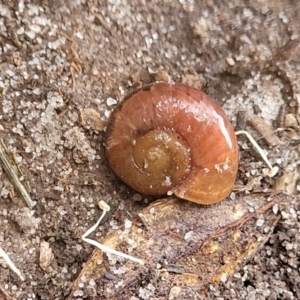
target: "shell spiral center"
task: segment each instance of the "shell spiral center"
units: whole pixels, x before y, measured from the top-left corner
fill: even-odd
[[[172,187],[176,185],[187,176],[190,170],[190,151],[188,146],[182,137],[174,131],[156,129],[158,130],[153,130],[135,139],[133,147],[133,157],[136,168],[140,175],[140,176],[144,176],[149,180],[148,191],[144,191],[142,192],[152,194],[150,193],[157,189],[162,193],[168,192]]]

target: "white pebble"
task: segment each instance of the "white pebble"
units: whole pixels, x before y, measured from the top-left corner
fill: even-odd
[[[112,106],[117,104],[117,100],[113,98],[109,97],[110,98],[107,98],[106,102],[108,106]]]
[[[277,215],[279,209],[278,204],[275,204],[272,208],[274,214]]]
[[[30,30],[31,31],[27,31],[25,32],[26,36],[30,38],[30,39],[34,39],[36,35],[34,31]]]
[[[264,220],[262,219],[258,219],[256,223],[257,226],[260,227],[264,224]]]

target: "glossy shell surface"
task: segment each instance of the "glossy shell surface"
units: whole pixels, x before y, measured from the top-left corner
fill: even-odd
[[[158,179],[156,175],[152,175],[146,172],[145,168],[141,169],[133,155],[137,140],[152,131],[157,132],[160,137],[165,132],[178,136],[178,142],[183,144],[187,156],[182,178],[173,183],[171,175],[163,175],[162,186],[168,185],[167,194],[173,193],[180,198],[203,204],[211,204],[222,200],[230,193],[236,178],[238,166],[238,147],[235,134],[231,124],[221,107],[211,98],[201,91],[184,84],[178,83],[171,84],[167,83],[156,83],[142,87],[131,94],[123,100],[112,115],[107,130],[106,152],[110,164],[115,173],[125,182],[140,193],[156,195],[166,194],[166,190],[156,191],[150,181]],[[172,160],[172,166],[175,170],[181,167],[177,161]]]

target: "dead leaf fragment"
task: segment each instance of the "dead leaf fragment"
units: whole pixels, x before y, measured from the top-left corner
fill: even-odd
[[[274,189],[278,191],[282,191],[285,192],[290,195],[294,193],[296,189],[297,182],[299,178],[299,173],[297,169],[296,170],[289,172],[284,173],[281,177],[276,178],[274,185]]]
[[[224,281],[236,271],[238,267],[251,258],[264,244],[268,240],[273,228],[281,216],[273,213],[272,208],[275,204],[288,201],[292,198],[285,194],[253,194],[245,196],[237,196],[235,200],[227,199],[217,204],[206,207],[173,198],[161,199],[151,204],[141,212],[143,216],[143,222],[137,221],[133,223],[131,228],[122,232],[116,232],[106,238],[102,243],[107,246],[140,258],[145,261],[145,266],[140,266],[133,262],[111,255],[104,254],[96,249],[75,282],[67,299],[76,299],[76,295],[80,292],[81,298],[89,297],[103,299],[129,299],[133,297],[141,297],[138,299],[149,299],[140,295],[141,291],[145,294],[153,294],[153,287],[156,296],[160,299],[194,299],[194,295],[202,295],[208,284],[217,284],[221,281]],[[173,272],[174,266],[178,266],[179,272]],[[97,282],[96,286],[91,287],[89,282]],[[265,221],[257,223],[257,219]],[[168,265],[173,265],[169,270]]]
[[[299,126],[298,121],[295,115],[293,114],[286,114],[285,117],[284,123],[287,128],[289,127],[295,129],[298,133],[299,129]]]
[[[53,255],[52,250],[50,247],[49,243],[45,241],[42,241],[40,245],[40,251],[39,264],[41,268],[45,271],[46,271],[49,266],[50,265],[53,258]]]
[[[102,121],[99,113],[95,110],[91,108],[86,108],[82,110],[80,116],[81,125],[86,129],[91,129],[101,131],[103,130],[105,126],[103,121]]]

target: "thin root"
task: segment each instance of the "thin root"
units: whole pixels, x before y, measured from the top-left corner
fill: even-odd
[[[246,135],[249,140],[252,144],[257,150],[262,158],[268,166],[270,169],[268,176],[270,177],[274,177],[278,172],[279,170],[280,169],[276,166],[273,167],[270,162],[262,148],[258,145],[254,138],[251,136],[249,132],[243,130],[235,132],[236,136],[237,135],[243,134]]]
[[[142,265],[144,265],[144,261],[140,259],[126,254],[115,250],[97,242],[97,241],[86,238],[89,234],[91,234],[98,226],[105,215],[110,209],[110,207],[106,202],[102,201],[99,202],[99,207],[103,210],[102,214],[96,224],[94,225],[83,234],[82,239],[86,242],[96,247],[104,252],[113,254],[133,261],[138,263]]]
[[[15,265],[11,260],[5,251],[0,247],[0,259],[1,257],[0,262],[3,263],[4,263],[9,266],[9,268],[17,274],[22,281],[26,280],[25,279],[21,272]]]

